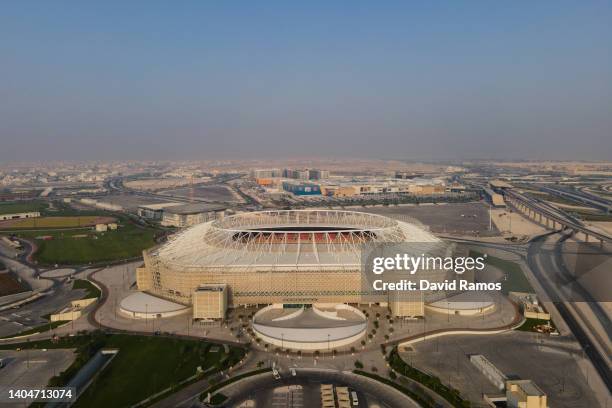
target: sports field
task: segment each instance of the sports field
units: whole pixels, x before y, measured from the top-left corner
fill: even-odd
[[[50,235],[53,239],[35,239],[38,249],[34,256],[39,263],[49,265],[75,265],[127,259],[141,256],[143,250],[155,245],[155,230],[151,228],[141,228],[128,223],[115,230],[102,233],[79,230],[53,231]]]
[[[155,245],[155,236],[159,231],[153,227],[137,225],[127,217],[123,215],[108,216],[98,215],[50,217],[54,222],[45,225],[56,227],[14,229],[8,230],[20,238],[26,239],[33,242],[37,249],[33,256],[34,260],[42,265],[81,265],[123,260],[142,256],[142,251]],[[113,222],[118,223],[118,229],[101,232],[94,231],[93,225],[100,222],[104,223]]]
[[[5,229],[5,230],[58,228],[73,228],[93,226],[100,223],[108,224],[116,221],[115,217],[101,216],[95,216],[88,215],[84,216],[69,216],[43,217],[0,221],[0,230]]]

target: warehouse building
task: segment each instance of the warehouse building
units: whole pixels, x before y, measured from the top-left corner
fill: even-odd
[[[179,227],[179,228],[191,226],[208,221],[223,217],[227,208],[226,206],[213,204],[188,204],[184,205],[174,206],[164,208],[162,218],[161,225],[168,226]]]

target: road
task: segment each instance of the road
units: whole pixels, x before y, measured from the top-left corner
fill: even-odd
[[[562,301],[563,295],[559,290],[554,283],[559,281],[550,273],[559,274],[559,265],[555,262],[555,254],[545,248],[551,241],[556,242],[562,237],[558,235],[546,235],[534,239],[528,250],[527,259],[528,264],[532,272],[541,285],[559,313],[589,358],[608,389],[612,393],[612,376],[606,360],[595,346],[585,330],[585,323],[578,320],[570,310],[568,302]]]

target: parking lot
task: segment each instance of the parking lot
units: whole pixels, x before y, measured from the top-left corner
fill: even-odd
[[[412,345],[413,351],[401,352],[402,358],[419,369],[436,376],[445,384],[450,384],[460,390],[462,394],[470,400],[482,402],[481,394],[497,394],[501,393],[493,385],[469,360],[470,354],[482,354],[509,378],[532,379],[547,395],[550,406],[555,408],[586,407],[594,407],[599,406],[587,382],[587,378],[580,365],[583,356],[576,343],[570,339],[542,336],[535,333],[513,331],[502,334],[482,336],[457,336],[436,338],[429,341]]]
[[[412,218],[418,221],[429,228],[433,232],[439,234],[445,234],[479,236],[498,236],[499,232],[493,223],[491,231],[489,228],[489,207],[485,203],[479,202],[471,202],[469,203],[449,203],[408,205],[367,207],[359,210],[366,212],[377,214],[408,221]]]
[[[0,395],[4,395],[9,389],[36,388],[45,387],[48,383],[50,378],[68,368],[77,355],[71,350],[59,349],[49,350],[45,351],[41,350],[24,350],[20,351],[8,350],[0,350],[0,357],[3,361],[4,367],[0,369]],[[4,404],[5,401],[0,401],[2,407],[23,406],[23,404]]]

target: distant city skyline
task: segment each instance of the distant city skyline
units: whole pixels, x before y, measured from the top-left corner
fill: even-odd
[[[86,3],[5,2],[0,18],[0,161],[93,160],[195,160],[290,157],[353,157],[416,160],[506,159],[555,160],[611,160],[612,154],[612,55],[610,51],[612,4],[603,2],[508,3],[472,2],[409,3],[321,2],[290,3],[162,2],[122,2]]]

